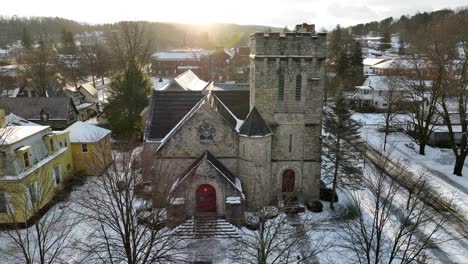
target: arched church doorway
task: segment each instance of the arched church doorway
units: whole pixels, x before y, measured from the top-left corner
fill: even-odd
[[[288,169],[284,171],[282,177],[282,192],[292,192],[294,191],[295,177],[295,173],[293,170],[289,169]]]
[[[214,187],[212,185],[208,184],[202,184],[197,188],[196,193],[196,206],[197,212],[216,212],[216,191]]]

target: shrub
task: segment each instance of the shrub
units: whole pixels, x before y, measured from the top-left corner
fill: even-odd
[[[316,200],[314,201],[313,201],[307,204],[307,206],[308,210],[309,210],[315,213],[318,213],[323,211],[323,206],[322,202],[321,202],[317,200]]]
[[[330,202],[331,202],[332,192],[332,190],[328,188],[320,188],[320,195],[319,199],[323,201]],[[338,202],[339,199],[337,194],[335,194],[335,197],[334,202]]]

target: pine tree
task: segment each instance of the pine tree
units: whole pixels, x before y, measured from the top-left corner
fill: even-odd
[[[32,46],[32,41],[29,33],[27,29],[24,26],[23,30],[21,44],[24,50],[30,50]]]
[[[391,35],[389,31],[388,30],[384,32],[383,37],[381,41],[380,49],[383,50],[387,50],[391,48]]]
[[[361,85],[364,79],[363,70],[364,65],[363,64],[363,59],[362,50],[361,46],[359,42],[355,42],[352,50],[350,56],[349,60],[350,72],[349,77],[352,83],[352,86]]]
[[[109,118],[111,128],[113,132],[119,138],[124,138],[128,139],[134,136],[140,136],[142,131],[141,130],[140,113],[148,105],[148,96],[152,88],[152,83],[149,77],[145,72],[140,64],[135,60],[131,60],[127,65],[124,71],[114,76],[111,81],[108,102],[105,108]]]
[[[325,115],[324,130],[328,134],[328,138],[324,144],[326,148],[325,155],[326,159],[330,162],[332,174],[332,195],[330,204],[330,208],[334,210],[334,201],[338,184],[342,187],[347,187],[356,188],[360,187],[360,180],[362,172],[357,165],[359,161],[359,156],[354,148],[360,144],[360,139],[359,132],[360,124],[352,119],[352,114],[347,105],[344,97],[342,93],[335,98],[335,105],[331,106],[331,111],[327,111]]]
[[[338,77],[342,79],[346,79],[347,77],[348,70],[350,65],[349,64],[349,60],[348,55],[345,49],[342,49],[339,53],[337,57],[336,66],[336,73]]]

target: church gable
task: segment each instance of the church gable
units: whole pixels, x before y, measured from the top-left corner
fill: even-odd
[[[227,194],[231,196],[243,196],[241,183],[238,178],[233,175],[226,167],[211,154],[209,152],[205,152],[192,164],[186,172],[179,176],[179,177],[174,184],[171,190],[171,196],[175,197],[180,196],[188,190],[189,186],[195,187],[202,182],[206,183],[210,182],[217,186],[224,186],[223,188],[228,192]]]
[[[206,151],[209,151],[218,157],[237,157],[237,133],[231,119],[230,122],[213,107],[209,105],[208,95],[203,98],[165,138],[158,150],[158,155],[165,157],[197,157]]]

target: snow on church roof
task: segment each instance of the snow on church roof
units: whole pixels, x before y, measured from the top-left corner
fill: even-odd
[[[106,136],[111,133],[111,131],[91,124],[80,121],[77,121],[72,125],[64,130],[65,131],[70,132],[70,139],[72,143],[93,143],[97,142]]]

